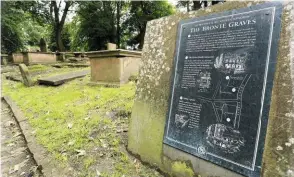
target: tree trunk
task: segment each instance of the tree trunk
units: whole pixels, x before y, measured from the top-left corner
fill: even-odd
[[[193,11],[200,9],[201,8],[201,4],[200,1],[193,1],[193,5],[192,10],[195,10]]]
[[[121,13],[120,15],[121,6],[121,2],[119,1],[115,2],[117,3],[117,15],[116,13],[117,21],[117,32],[116,30],[117,34],[116,33],[117,40],[117,47],[120,48],[120,19]]]
[[[144,44],[144,41],[146,26],[145,29],[141,29],[140,32],[139,37],[138,35],[139,39],[139,44],[138,49],[142,49]]]
[[[56,34],[55,32],[56,36],[55,34],[56,42],[57,49],[60,53],[61,52],[65,50],[62,39],[61,33],[61,29],[57,28],[56,29]]]
[[[58,7],[55,1],[51,1],[51,5],[50,10],[51,8],[51,11],[53,6],[54,14],[54,18],[55,34],[56,46],[58,51],[64,51],[65,49],[64,44],[63,46],[62,36],[61,38],[62,31],[65,21],[69,8],[70,7],[72,2],[70,1],[65,1],[65,8],[64,8],[62,16],[60,20],[59,19],[60,8],[61,0]]]

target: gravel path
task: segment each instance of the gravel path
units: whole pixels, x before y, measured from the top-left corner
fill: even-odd
[[[15,120],[11,111],[7,104],[2,100],[1,103],[1,176],[4,177],[41,177],[42,175],[36,163],[28,149],[26,142],[16,121]]]

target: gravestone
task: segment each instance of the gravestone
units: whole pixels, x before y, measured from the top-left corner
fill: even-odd
[[[111,43],[107,43],[107,50],[116,50],[117,48],[116,44]]]
[[[293,52],[294,33],[293,29],[294,19],[294,2],[285,3],[273,2],[269,3],[249,2],[227,2],[202,10],[186,13],[182,13],[148,22],[146,32],[142,57],[142,65],[140,69],[136,95],[129,130],[128,148],[131,152],[140,156],[142,160],[158,167],[165,172],[175,176],[277,176],[294,176],[294,116],[293,99],[294,95]]]
[[[55,53],[51,52],[22,52],[23,57],[23,61],[26,65],[37,64],[45,64],[56,63],[57,59],[57,55]]]
[[[24,85],[28,87],[32,86],[33,85],[33,81],[32,80],[28,69],[26,65],[24,64],[19,64],[19,68],[22,76]]]
[[[90,60],[91,74],[91,81],[93,84],[104,85],[119,86],[126,83],[130,77],[130,76],[138,73],[139,67],[141,63],[141,52],[128,50],[117,49],[115,50],[110,50],[92,51],[86,53]]]
[[[44,38],[41,38],[40,41],[40,51],[43,52],[47,52],[47,47],[46,42]]]
[[[6,54],[1,54],[1,65],[7,65],[8,61],[8,55]]]

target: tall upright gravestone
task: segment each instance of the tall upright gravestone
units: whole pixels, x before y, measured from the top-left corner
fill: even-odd
[[[40,51],[43,52],[47,52],[47,46],[46,42],[44,38],[41,38],[40,41]]]
[[[148,22],[142,59],[143,64],[140,71],[135,103],[133,109],[129,133],[129,150],[136,154],[140,155],[143,160],[161,168],[165,172],[175,176],[192,176],[196,175],[209,176],[294,176],[294,147],[293,68],[293,50],[290,41],[294,41],[293,23],[294,9],[294,2],[286,3],[274,2],[261,4],[257,2],[228,2],[205,9],[187,14],[179,14]]]

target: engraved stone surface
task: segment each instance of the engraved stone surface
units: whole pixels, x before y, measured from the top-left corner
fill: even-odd
[[[262,5],[223,13],[206,17],[180,21],[178,29],[178,39],[172,87],[170,107],[164,139],[165,143],[212,162],[246,175],[259,175],[265,135],[266,130],[275,65],[278,41],[280,31],[281,3],[267,5]]]
[[[271,78],[270,74],[274,74],[274,80],[271,98],[266,93],[264,107],[268,107],[270,101],[270,112],[268,118],[268,126],[261,129],[261,133],[266,130],[266,139],[262,161],[257,156],[256,164],[263,164],[256,167],[258,170],[249,174],[245,172],[240,172],[241,168],[233,166],[229,167],[215,161],[210,161],[195,153],[193,154],[182,149],[163,143],[165,137],[164,133],[170,109],[171,83],[174,79],[173,75],[175,66],[178,37],[178,24],[183,20],[198,18],[204,19],[209,16],[222,17],[224,11],[233,11],[237,13],[240,8],[246,8],[254,10],[255,5],[264,4],[264,2],[258,1],[237,1],[226,1],[225,3],[216,5],[203,9],[195,11],[178,13],[174,15],[150,21],[147,25],[142,54],[142,64],[138,79],[136,95],[129,128],[128,143],[128,149],[133,153],[139,156],[142,160],[160,168],[162,170],[172,176],[188,176],[186,172],[192,169],[194,174],[189,176],[200,176],[204,177],[215,176],[237,177],[246,176],[258,176],[261,170],[260,176],[272,176],[279,177],[290,176],[294,174],[294,145],[293,141],[294,135],[294,106],[294,84],[293,75],[290,77],[293,72],[294,56],[291,47],[293,48],[294,33],[293,29],[294,19],[294,2],[283,2],[281,22],[282,26],[279,40],[273,37],[273,41],[280,43],[276,48],[278,52],[275,63],[270,63],[269,67],[275,65],[275,72],[268,71],[268,78]],[[250,95],[247,94],[242,98],[256,95],[255,90],[249,90]],[[214,59],[218,58],[216,66],[220,65],[220,52]],[[265,26],[262,31],[261,35],[265,36],[267,30]],[[231,88],[230,93],[238,93],[239,90]],[[225,124],[228,119],[231,123],[233,119],[229,117],[225,117]],[[235,156],[234,161],[240,161],[239,156]],[[193,139],[198,134],[191,134],[190,138]],[[199,148],[199,152],[207,152],[203,148]],[[175,164],[183,164],[181,169]],[[230,78],[225,75],[223,81]],[[202,84],[203,90],[207,88]],[[261,155],[262,149],[257,154]],[[260,47],[260,42],[256,47]],[[223,53],[228,51],[226,48]],[[213,111],[209,114],[214,115]],[[265,50],[260,53],[266,53]],[[204,135],[207,129],[204,129]],[[249,148],[248,151],[253,150]]]

